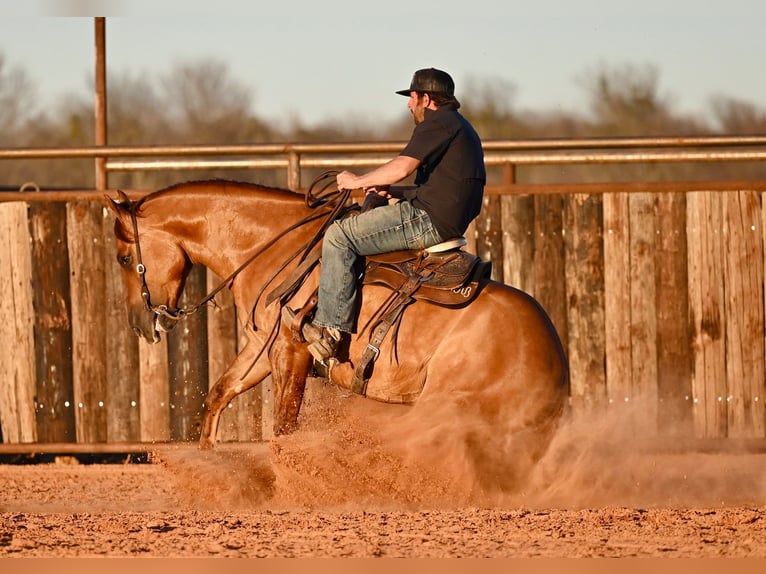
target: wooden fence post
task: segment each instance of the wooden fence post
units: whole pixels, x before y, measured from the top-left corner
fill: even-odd
[[[596,194],[575,194],[567,198],[565,227],[567,296],[568,306],[568,343],[572,404],[575,415],[589,414],[595,407],[602,408],[606,395],[604,291],[603,248],[602,240],[603,221],[601,196]]]
[[[656,233],[655,200],[653,194],[640,192],[629,194],[630,230],[629,252],[630,270],[630,328],[632,384],[631,401],[635,403],[640,401],[641,418],[650,423],[642,429],[652,432],[657,432],[657,328],[656,305]]]
[[[130,328],[127,318],[126,299],[119,266],[116,257],[116,249],[113,229],[114,219],[106,208],[102,207],[102,223],[103,253],[105,276],[105,321],[106,381],[108,404],[107,432],[109,441],[137,441],[141,439],[141,402],[138,339]]]
[[[764,268],[763,228],[760,197],[756,192],[739,191],[724,193],[722,201],[725,241],[724,269],[725,273],[726,345],[726,376],[727,436],[736,438],[764,436],[765,425],[764,414],[764,392],[766,388],[764,380],[764,303],[763,298]]]
[[[700,437],[725,437],[727,431],[725,344],[725,299],[723,275],[723,225],[720,194],[707,192],[690,192],[687,198],[687,224],[689,279],[688,286],[692,331],[693,363],[692,384],[694,407],[694,425],[696,435]]]
[[[500,235],[502,242],[499,252],[502,257],[501,266],[502,274],[500,280],[512,286],[531,294],[535,293],[535,239],[534,235],[535,219],[534,198],[530,196],[511,196],[500,196]],[[498,254],[493,250],[490,254],[494,257]],[[493,268],[496,263],[493,258]]]
[[[72,332],[70,306],[69,267],[66,233],[66,205],[62,203],[39,204],[34,202],[29,209],[29,224],[32,241],[32,281],[35,329],[36,371],[36,413],[38,440],[45,442],[76,442],[75,411],[72,366]]]
[[[35,420],[35,363],[33,306],[31,287],[31,258],[27,220],[28,205],[23,202],[0,204],[0,293],[4,293],[0,300],[0,341],[4,342],[0,351],[0,441],[16,443],[37,442],[37,430]]]
[[[604,277],[605,285],[604,292],[605,326],[605,338],[607,397],[611,405],[620,406],[629,401],[633,395],[632,369],[631,314],[630,210],[629,193],[606,193],[603,199]]]
[[[500,196],[485,196],[483,200],[484,204],[480,214],[476,220],[477,242],[477,253],[483,260],[492,260],[492,279],[502,281],[504,276],[503,265],[503,237],[501,228],[502,224],[501,201]]]
[[[690,332],[686,222],[686,193],[659,193],[657,199],[657,283],[656,287],[657,313],[657,370],[659,431],[664,434],[690,435],[693,429],[692,376],[692,353]]]
[[[565,254],[563,230],[563,215],[564,203],[562,195],[542,195],[534,198],[534,226],[533,230],[534,244],[533,256],[534,264],[534,289],[533,294],[547,311],[561,339],[565,350],[568,348],[568,332],[566,287]]]
[[[104,248],[101,242],[103,223],[103,210],[102,205],[81,201],[67,203],[67,238],[70,266],[70,282],[72,329],[72,359],[74,396],[77,407],[76,414],[77,442],[107,442],[107,413],[108,403],[106,382],[106,322]]]
[[[152,345],[143,339],[139,339],[138,346],[140,381],[139,394],[140,436],[141,440],[150,442],[171,440],[171,408],[167,337],[163,337],[159,343]]]

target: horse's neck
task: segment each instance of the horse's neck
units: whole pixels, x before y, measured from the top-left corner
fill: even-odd
[[[260,267],[259,262],[267,258],[265,250],[273,240],[306,215],[304,203],[278,197],[239,196],[233,197],[219,196],[212,198],[189,214],[190,225],[183,232],[183,247],[190,259],[205,266],[221,278],[228,277],[252,260],[250,267]],[[290,233],[275,249],[269,249],[270,257],[274,257],[272,252],[277,249],[285,259],[305,238],[301,238],[317,225],[310,225],[309,228]],[[251,268],[248,275],[254,274]]]

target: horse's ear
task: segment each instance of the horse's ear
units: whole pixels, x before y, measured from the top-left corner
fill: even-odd
[[[123,212],[128,209],[130,204],[130,200],[123,190],[117,190],[118,196],[118,200],[116,200],[105,194],[109,208],[118,216]]]
[[[124,241],[129,242],[133,241],[130,223],[130,215],[133,208],[130,200],[126,194],[121,190],[117,190],[118,196],[117,200],[105,194],[108,206],[115,216],[115,223],[114,230],[116,237]]]

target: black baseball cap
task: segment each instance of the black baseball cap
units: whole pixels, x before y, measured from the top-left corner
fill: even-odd
[[[437,94],[443,94],[449,97],[454,97],[454,81],[448,73],[434,68],[419,69],[413,75],[409,89],[396,91],[395,93],[408,97],[412,91],[419,92],[425,92]]]

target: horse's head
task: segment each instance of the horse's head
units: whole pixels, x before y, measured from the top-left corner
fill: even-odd
[[[135,334],[153,344],[160,341],[160,332],[172,329],[176,322],[173,316],[191,265],[188,257],[176,237],[165,228],[166,219],[148,208],[142,200],[132,202],[123,191],[118,191],[119,200],[107,197],[109,206],[116,217],[114,228],[117,251],[117,260],[120,267],[127,298],[128,321]]]

